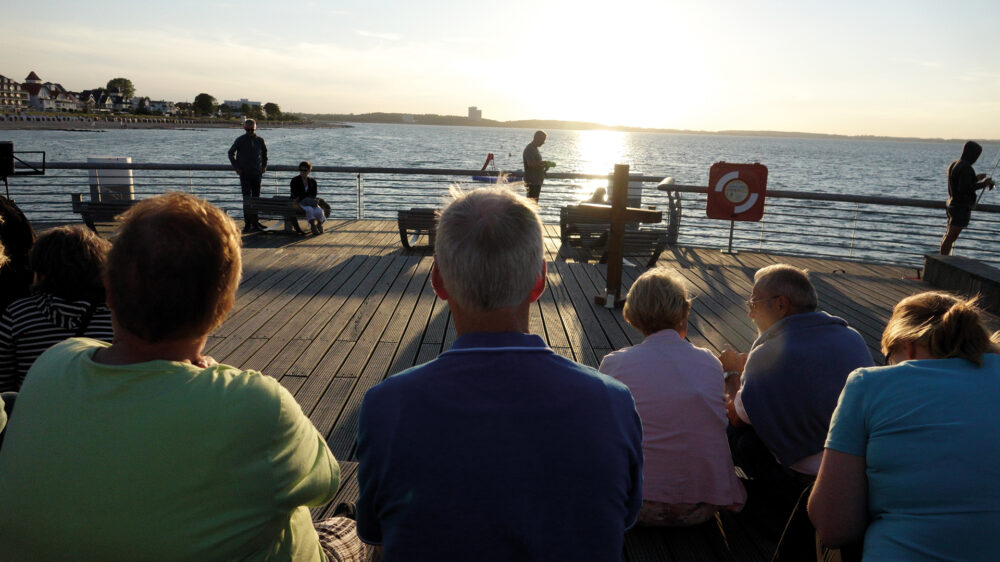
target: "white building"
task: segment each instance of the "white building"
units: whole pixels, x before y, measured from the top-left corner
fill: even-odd
[[[244,104],[248,105],[250,108],[257,107],[261,107],[262,103],[258,101],[251,101],[245,98],[238,100],[226,100],[223,102],[226,106],[235,111],[239,112]]]
[[[149,102],[149,110],[154,113],[158,112],[164,115],[173,115],[176,111],[176,107],[174,102],[162,100],[153,100]]]
[[[468,109],[468,118],[474,120],[482,120],[482,110],[477,108],[477,106],[470,106]]]

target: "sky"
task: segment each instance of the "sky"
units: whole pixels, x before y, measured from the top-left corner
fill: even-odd
[[[351,1],[265,2],[253,0],[226,2],[176,0],[166,3],[49,0],[43,3],[5,0],[0,26],[0,74],[21,81],[32,71],[73,91],[103,86],[113,77],[129,77],[140,96],[186,102],[205,91],[220,100],[244,98],[279,104],[283,111],[315,113],[397,112],[419,114],[465,115],[469,106],[479,106],[484,118],[500,120],[557,119],[642,127],[702,130],[759,130],[935,138],[1000,139],[1000,2],[994,0],[942,1],[813,1],[531,0]]]

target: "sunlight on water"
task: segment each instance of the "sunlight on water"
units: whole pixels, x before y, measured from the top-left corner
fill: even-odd
[[[614,131],[578,131],[576,140],[577,152],[575,166],[581,173],[596,174],[607,174],[613,171],[615,164],[625,162],[626,153],[626,133]],[[607,182],[603,180],[593,180],[589,181],[581,181],[578,187],[578,199],[583,200],[590,198],[596,188],[606,186]]]

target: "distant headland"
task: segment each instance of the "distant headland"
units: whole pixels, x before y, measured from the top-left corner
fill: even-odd
[[[711,131],[686,129],[648,128],[624,126],[612,126],[596,123],[577,121],[543,120],[527,120],[501,121],[482,118],[477,119],[458,115],[416,114],[376,112],[360,114],[323,114],[293,113],[298,117],[313,123],[332,122],[431,125],[539,129],[602,130],[626,132],[708,135],[777,137],[821,139],[860,140],[883,140],[929,142],[963,142],[969,139],[957,139],[883,136],[871,135],[846,135],[764,130],[760,131],[746,130],[731,130]],[[1000,140],[978,139],[984,142],[994,143]]]

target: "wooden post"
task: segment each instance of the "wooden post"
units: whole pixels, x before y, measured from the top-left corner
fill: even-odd
[[[625,226],[629,176],[629,164],[616,164],[613,179],[609,238],[608,239],[607,282],[606,294],[595,296],[595,303],[603,305],[607,308],[613,308],[623,305],[623,300],[620,295],[623,263]]]
[[[625,303],[621,296],[621,285],[624,251],[625,229],[627,221],[647,223],[658,223],[662,221],[662,212],[627,207],[629,175],[629,165],[617,164],[615,168],[612,186],[612,205],[582,204],[577,206],[580,213],[585,216],[609,220],[609,228],[607,248],[607,288],[604,295],[595,296],[595,302],[608,308],[619,307]]]

